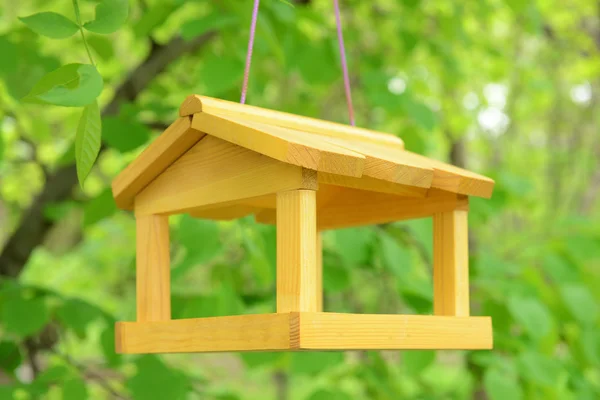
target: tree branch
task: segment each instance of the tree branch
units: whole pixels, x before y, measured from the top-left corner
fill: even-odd
[[[76,167],[74,163],[59,168],[49,175],[42,190],[25,213],[19,225],[10,237],[0,255],[0,276],[17,277],[22,271],[35,248],[42,243],[47,232],[54,226],[54,222],[44,217],[44,210],[47,205],[67,200],[72,197],[73,189],[77,183]],[[176,38],[164,45],[154,45],[145,60],[132,72],[116,91],[112,100],[104,109],[103,116],[116,115],[124,102],[133,102],[146,87],[173,62],[185,54],[196,51],[216,36],[215,32],[209,32],[191,41],[187,42],[180,38]]]

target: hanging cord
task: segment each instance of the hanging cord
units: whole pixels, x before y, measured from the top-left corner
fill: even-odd
[[[246,100],[247,89],[249,77],[254,42],[256,27],[258,13],[260,0],[255,0],[253,9],[249,40],[245,67],[243,84],[240,103],[244,104]]]
[[[350,123],[353,127],[355,125],[354,111],[352,102],[350,82],[348,71],[348,67],[347,63],[344,43],[341,22],[339,3],[338,0],[333,0],[335,12],[337,31],[338,41],[344,81],[345,93],[347,104]]]
[[[354,112],[352,103],[350,82],[342,30],[339,4],[338,0],[333,0],[334,6],[337,30],[338,41],[344,81],[345,93],[347,104],[350,123],[353,127],[355,124]],[[255,36],[257,19],[260,0],[255,0],[253,9],[249,40],[245,67],[243,83],[240,103],[245,105],[250,70]]]

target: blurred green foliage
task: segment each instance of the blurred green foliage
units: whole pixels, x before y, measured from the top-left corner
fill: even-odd
[[[470,213],[472,314],[493,316],[495,347],[491,352],[382,352],[266,353],[121,357],[114,353],[114,321],[135,319],[135,232],[132,214],[116,210],[110,190],[110,180],[177,116],[177,108],[186,95],[196,93],[238,101],[252,5],[250,1],[130,0],[128,21],[114,34],[123,21],[109,15],[124,4],[123,0],[80,1],[82,23],[96,19],[85,35],[104,84],[98,101],[102,114],[102,149],[83,190],[76,186],[75,141],[81,110],[20,102],[44,75],[64,65],[89,62],[82,39],[68,22],[48,33],[63,40],[38,36],[17,18],[43,12],[56,12],[76,20],[69,0],[0,1],[0,311],[0,399],[274,399],[281,400],[410,399],[600,399],[600,185],[599,160],[600,22],[597,1],[583,0],[440,2],[417,0],[342,1],[344,26],[358,125],[402,136],[408,149],[458,164],[493,177],[497,183],[492,200],[472,199]],[[172,218],[172,268],[173,317],[180,318],[274,311],[275,234],[273,228],[255,224],[252,219],[218,223],[183,217]],[[250,104],[344,122],[346,114],[331,2],[262,0],[248,96]],[[325,307],[327,311],[376,313],[432,313],[431,220],[416,221],[325,233]],[[26,24],[38,33],[47,28],[40,20]],[[88,103],[77,96],[76,106]]]

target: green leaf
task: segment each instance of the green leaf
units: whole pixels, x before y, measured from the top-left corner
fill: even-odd
[[[528,351],[519,355],[519,367],[523,376],[532,382],[551,387],[557,382],[563,369],[560,363],[556,360],[532,351]]]
[[[598,303],[595,300],[592,294],[585,286],[578,284],[567,284],[560,287],[560,292],[566,306],[577,321],[585,325],[594,325],[598,319],[599,311]]]
[[[147,126],[136,121],[132,121],[117,117],[108,117],[103,120],[102,129],[102,140],[111,147],[116,149],[120,152],[123,153],[131,151],[148,142],[151,133]]]
[[[523,393],[515,377],[510,374],[507,374],[495,368],[486,370],[484,378],[484,386],[488,395],[491,400],[519,400],[523,399]]]
[[[117,208],[110,188],[108,188],[96,197],[84,204],[84,215],[83,226],[88,227],[114,214],[117,210]]]
[[[372,230],[368,228],[349,228],[335,231],[336,248],[343,260],[350,266],[360,265],[368,262],[371,251],[374,235]]]
[[[155,356],[146,355],[136,360],[137,374],[128,380],[126,385],[131,393],[134,400],[162,400],[166,399],[173,400],[177,400],[184,399],[190,384],[188,380],[180,371],[167,367],[160,359]]]
[[[43,12],[24,17],[18,18],[32,30],[37,33],[44,36],[56,39],[60,39],[70,37],[78,31],[78,27],[77,24],[64,16],[60,14],[52,12]]]
[[[122,360],[122,355],[115,353],[115,337],[114,324],[110,323],[106,328],[100,335],[100,343],[103,355],[107,361],[109,366],[115,367],[121,364]]]
[[[325,389],[321,389],[309,395],[308,400],[350,400],[352,397],[343,392]]]
[[[43,298],[27,299],[20,297],[4,304],[2,315],[2,320],[4,328],[8,331],[23,337],[32,335],[40,331],[50,319],[50,315],[45,302]]]
[[[244,64],[241,60],[232,56],[212,56],[203,61],[198,77],[206,87],[207,94],[214,96],[218,96],[240,85],[243,77]]]
[[[101,315],[101,311],[94,306],[78,299],[68,299],[57,311],[57,316],[61,322],[74,331],[78,337],[82,339],[86,337],[86,330],[89,324]]]
[[[21,352],[18,346],[15,342],[7,341],[2,341],[0,344],[0,368],[9,373],[12,373],[21,363],[23,359]]]
[[[351,281],[350,272],[348,268],[338,262],[334,262],[330,257],[324,257],[323,280],[323,286],[326,291],[331,292],[339,292],[349,288]]]
[[[405,93],[400,96],[401,103],[400,103],[403,109],[414,122],[425,130],[430,131],[437,125],[437,119],[436,115],[429,107],[415,99],[407,93]]]
[[[418,375],[430,365],[434,362],[436,355],[435,351],[408,351],[403,353],[402,360],[402,364],[404,368],[409,374],[414,375]]]
[[[185,22],[181,28],[181,35],[183,39],[190,40],[212,30],[217,31],[221,30],[227,27],[236,25],[238,21],[238,17],[234,15],[230,15],[217,13],[213,13],[202,18]]]
[[[83,25],[85,29],[92,32],[102,34],[109,34],[115,32],[127,21],[129,9],[129,4],[128,0],[103,0],[96,6],[96,16],[94,20],[86,23]]]
[[[552,317],[546,306],[538,300],[534,298],[518,297],[511,297],[508,301],[508,307],[510,312],[513,317],[524,329],[532,338],[539,340],[549,334],[553,328],[553,322]]]
[[[85,107],[78,125],[75,142],[75,154],[78,179],[82,187],[94,164],[99,152],[101,144],[101,121],[100,112],[96,101]]]
[[[291,369],[294,374],[299,374],[316,375],[329,368],[332,368],[344,362],[344,352],[296,352],[291,354]]]
[[[218,254],[222,248],[222,244],[219,235],[218,225],[214,221],[198,219],[193,218],[186,214],[181,220],[175,238],[181,245],[185,247],[189,255],[193,257],[195,262],[200,263],[208,261]]]
[[[110,37],[94,35],[90,35],[87,39],[87,41],[90,46],[100,57],[103,61],[108,61],[114,57],[114,53],[113,42]]]
[[[80,377],[69,379],[61,384],[63,395],[62,400],[83,400],[88,398],[88,391],[85,383]]]
[[[254,368],[264,366],[271,366],[277,363],[280,363],[282,359],[287,355],[281,352],[245,352],[240,354],[242,360],[246,366],[250,368]]]
[[[63,66],[47,74],[39,80],[27,96],[21,99],[26,102],[45,104],[51,104],[69,107],[77,107],[89,105],[99,96],[103,88],[103,82],[102,78],[94,66],[87,64],[78,64],[76,63]]]

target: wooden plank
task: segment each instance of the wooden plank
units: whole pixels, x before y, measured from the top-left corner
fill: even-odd
[[[427,188],[405,185],[379,179],[372,178],[368,176],[364,176],[359,178],[337,175],[329,173],[319,172],[318,175],[318,179],[319,183],[330,185],[352,188],[377,192],[386,193],[412,197],[425,197],[428,191]]]
[[[452,317],[409,315],[385,315],[322,313],[306,313],[300,313],[300,349],[310,350],[355,350],[430,349],[491,349],[493,346],[491,317]]]
[[[318,298],[317,277],[317,265],[316,192],[312,190],[294,190],[277,193],[277,313],[284,313],[298,311],[317,311]]]
[[[324,290],[323,292],[323,251],[322,234],[319,230],[316,235],[316,240],[317,244],[316,251],[317,258],[316,263],[316,287],[317,297],[316,312],[322,312],[323,310]]]
[[[434,171],[434,176],[430,187],[466,195],[487,198],[491,197],[495,183],[492,179],[456,166],[439,161],[440,160],[431,159],[415,153],[404,151],[404,157],[409,158],[417,162],[428,163]]]
[[[192,127],[227,141],[280,161],[314,170],[352,176],[361,176],[364,167],[365,157],[358,152],[351,151],[328,143],[322,140],[317,136],[310,134],[270,125],[262,124],[233,117],[226,117],[205,113],[195,114],[192,123]]]
[[[316,174],[296,166],[281,162],[211,136],[207,136],[182,156],[140,193],[136,198],[136,214],[168,214],[184,212],[207,205],[229,202],[245,198],[261,196],[283,190],[303,188],[317,189]]]
[[[412,157],[404,157],[405,151],[399,148],[371,143],[361,143],[361,142],[337,138],[325,138],[326,141],[332,144],[362,153],[365,157],[365,162],[363,174],[365,176],[401,184],[425,188],[429,188],[433,179],[433,170],[429,164],[420,160],[416,160]]]
[[[191,129],[191,120],[188,116],[178,119],[172,124],[156,139],[149,145],[147,149],[122,171],[112,182],[112,190],[117,206],[123,209],[133,209],[134,197],[146,186],[180,156],[195,144],[203,137],[204,133]]]
[[[385,193],[379,193],[347,188],[336,188],[339,190],[326,205],[318,208],[317,219],[317,230],[323,230],[336,229],[386,223],[397,221],[422,218],[432,216],[437,212],[451,211],[459,208],[468,209],[468,198],[462,195],[431,189],[426,197],[422,198],[412,197],[402,197]],[[271,210],[263,210],[255,215],[256,222],[267,224],[275,224],[275,212]],[[319,191],[328,189],[328,185],[320,185]]]
[[[262,211],[262,208],[255,207],[242,204],[237,204],[235,205],[231,205],[220,207],[214,207],[202,210],[194,209],[188,212],[191,217],[214,220],[232,220],[244,217]]]
[[[160,322],[117,322],[115,332],[116,352],[121,354],[164,353],[216,352],[227,351],[269,351],[290,349],[294,342],[297,347],[297,315],[283,314],[264,314],[260,315],[246,315],[219,317],[185,319]],[[292,329],[295,320],[296,328]]]
[[[245,119],[322,135],[360,141],[370,143],[380,143],[387,146],[393,146],[399,148],[404,148],[404,144],[401,139],[393,135],[322,120],[246,105],[203,96],[191,95],[186,98],[180,108],[180,116],[187,116],[203,112],[212,113],[228,116],[237,116]]]
[[[469,304],[468,232],[467,211],[457,210],[433,214],[434,270],[434,315],[457,316],[464,317],[470,315]]]
[[[170,290],[170,252],[168,216],[149,215],[136,217],[136,286],[137,308],[137,321],[141,322],[148,321],[162,321],[171,319]]]

